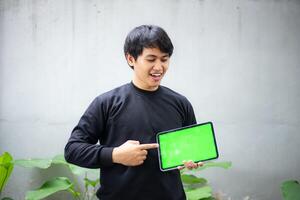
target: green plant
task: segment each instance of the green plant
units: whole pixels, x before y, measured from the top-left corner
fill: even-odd
[[[35,200],[42,199],[57,192],[62,191],[67,191],[71,193],[73,197],[80,200],[84,200],[86,199],[91,200],[96,198],[96,188],[100,182],[99,178],[92,180],[88,178],[88,174],[91,173],[98,177],[99,177],[99,170],[95,170],[91,169],[83,168],[77,166],[66,162],[63,155],[58,155],[51,159],[25,159],[13,160],[12,156],[6,152],[0,157],[0,196],[8,179],[12,172],[15,165],[28,168],[33,168],[48,169],[52,165],[57,165],[57,164],[66,166],[70,170],[73,177],[73,182],[67,177],[56,177],[48,180],[44,183],[38,188],[34,190],[26,192],[25,200]],[[84,192],[80,193],[81,189],[77,181],[77,176],[80,176],[84,174]],[[6,197],[1,200],[12,200],[10,197]]]
[[[73,181],[66,177],[56,177],[48,180],[44,183],[38,188],[34,190],[28,191],[25,198],[27,200],[35,200],[42,199],[57,192],[62,191],[66,191],[72,194],[75,199],[82,200],[89,199],[87,200],[96,199],[96,189],[100,181],[99,179],[93,180],[89,179],[88,176],[89,172],[99,176],[99,170],[96,170],[79,167],[75,165],[66,162],[63,155],[58,155],[51,159],[23,159],[15,160],[14,163],[15,165],[28,168],[33,168],[48,169],[52,165],[62,165],[67,167],[71,172],[73,176]],[[81,193],[81,189],[77,181],[77,176],[80,176],[84,174],[84,178],[83,180],[85,184],[84,191],[85,192]]]
[[[281,185],[281,190],[283,199],[286,200],[300,200],[300,183],[295,180],[287,180],[289,181],[284,181]]]
[[[4,152],[0,157],[0,196],[1,198],[1,194],[12,172],[14,166],[12,162],[13,158],[12,157],[8,152]],[[1,200],[11,200],[11,198],[5,197]]]
[[[0,158],[0,167],[1,173],[0,186],[1,192],[13,169],[14,165],[27,168],[34,168],[47,169],[54,165],[62,165],[68,168],[73,176],[72,181],[67,177],[55,177],[45,182],[38,188],[27,192],[25,199],[28,200],[39,200],[51,195],[60,191],[66,191],[72,194],[75,199],[82,200],[89,200],[96,199],[96,190],[100,183],[100,179],[92,180],[87,177],[90,172],[99,178],[99,170],[94,170],[80,167],[66,162],[63,155],[58,155],[51,159],[22,159],[14,160],[8,153],[4,153]],[[212,167],[219,167],[227,169],[231,166],[231,162],[207,162],[204,166],[200,167],[196,170],[191,171],[189,170],[181,170],[181,177],[188,200],[215,200],[212,194],[212,189],[209,185],[207,180],[198,176],[197,171]],[[84,186],[83,193],[77,181],[77,177],[84,175],[83,182],[84,180]],[[5,198],[4,200],[12,200],[9,198]]]
[[[187,170],[183,170],[181,173],[181,177],[184,187],[185,192],[188,200],[200,200],[198,199],[205,200],[215,200],[212,193],[212,189],[209,185],[207,180],[197,175],[197,171],[212,167],[220,167],[226,169],[230,168],[232,164],[230,163],[232,162],[207,162],[201,167],[196,170],[191,171]]]

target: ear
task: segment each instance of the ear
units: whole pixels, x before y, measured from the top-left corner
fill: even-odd
[[[126,55],[126,59],[129,66],[132,68],[134,67],[135,59],[133,56],[127,53]]]

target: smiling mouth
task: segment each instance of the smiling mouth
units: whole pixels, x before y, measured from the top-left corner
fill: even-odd
[[[160,78],[162,75],[162,73],[150,73],[150,77],[151,76],[154,78]]]
[[[164,73],[150,73],[150,76],[153,82],[154,81],[155,83],[159,83],[161,81],[163,74]]]

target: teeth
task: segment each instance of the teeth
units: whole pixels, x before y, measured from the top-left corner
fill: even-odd
[[[151,74],[152,76],[156,76],[157,77],[162,75],[160,74]]]

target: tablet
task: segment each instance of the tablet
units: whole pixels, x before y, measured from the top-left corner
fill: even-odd
[[[183,166],[183,160],[187,161],[191,160],[197,162],[215,159],[219,157],[216,141],[212,122],[205,122],[207,123],[197,124],[193,125],[176,129],[160,132],[156,135],[157,143],[159,144],[158,153],[160,169],[164,171],[175,169],[179,166]]]

